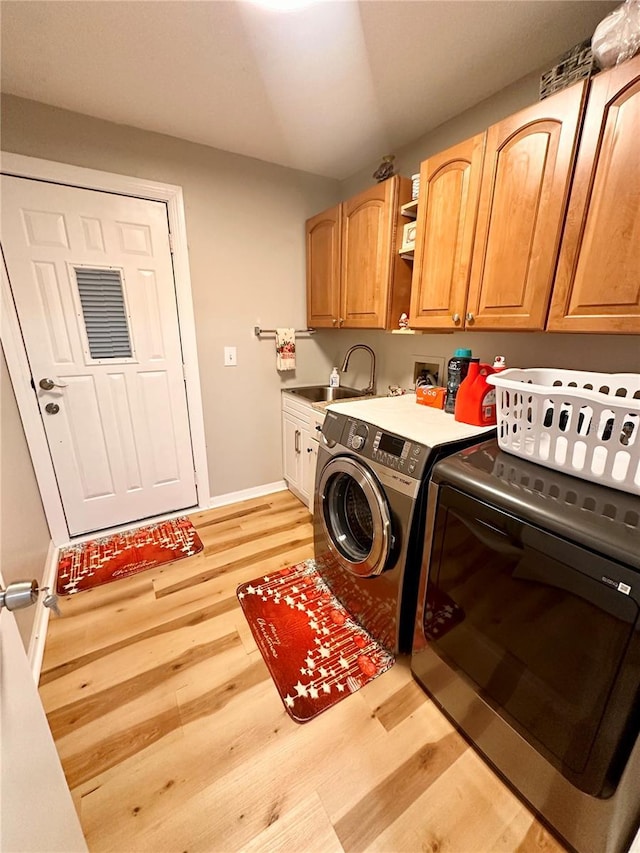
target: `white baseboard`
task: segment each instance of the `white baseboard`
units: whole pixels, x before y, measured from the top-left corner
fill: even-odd
[[[38,686],[46,640],[48,623],[51,613],[50,608],[43,606],[44,595],[41,594],[34,606],[36,610],[28,652],[28,660],[36,686]],[[45,563],[42,582],[40,588],[48,587],[51,591],[55,592],[55,586],[59,548],[51,541],[49,546]]]
[[[251,488],[213,497],[209,503],[210,508],[215,508],[259,497],[288,489],[285,480],[278,481]]]

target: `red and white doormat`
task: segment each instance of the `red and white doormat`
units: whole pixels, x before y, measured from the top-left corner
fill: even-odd
[[[288,713],[297,723],[307,722],[351,693],[356,691],[391,667],[395,661],[364,629],[353,620],[330,590],[316,570],[315,561],[309,560],[238,586],[237,595],[250,627]]]
[[[151,525],[93,540],[61,550],[58,563],[57,594],[61,596],[69,595],[136,574],[163,564],[197,554],[203,549],[203,545],[192,523],[185,516]]]

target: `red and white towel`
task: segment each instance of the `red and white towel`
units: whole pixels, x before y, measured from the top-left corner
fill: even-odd
[[[278,371],[296,370],[296,355],[295,332],[294,328],[278,328],[276,331],[276,365]]]

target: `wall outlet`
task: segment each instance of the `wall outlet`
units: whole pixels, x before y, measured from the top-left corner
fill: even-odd
[[[237,366],[237,350],[235,346],[224,346],[224,366]]]

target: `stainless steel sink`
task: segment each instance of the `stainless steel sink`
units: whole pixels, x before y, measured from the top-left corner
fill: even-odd
[[[288,388],[287,391],[295,395],[300,396],[312,403],[334,401],[360,397],[365,396],[362,391],[350,388],[342,387],[316,386],[309,386],[300,388]]]

